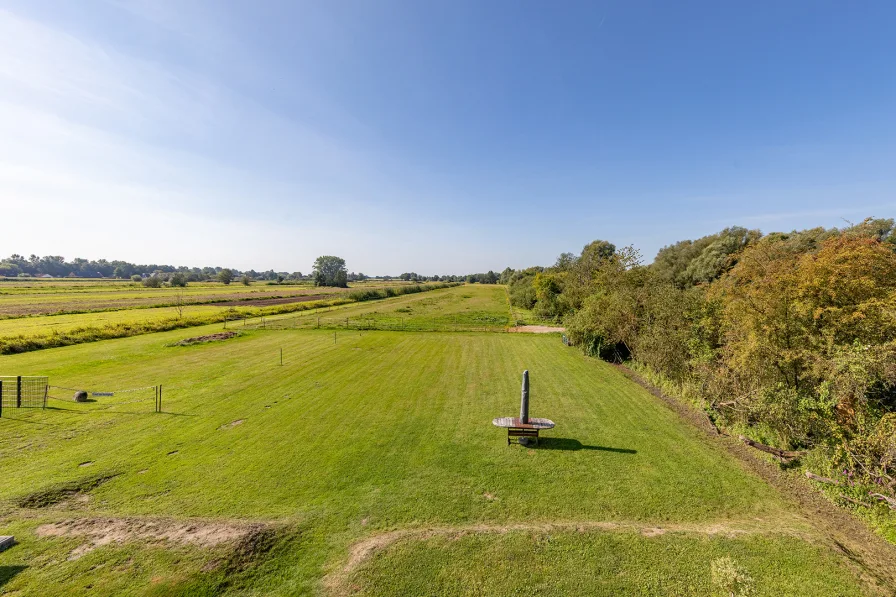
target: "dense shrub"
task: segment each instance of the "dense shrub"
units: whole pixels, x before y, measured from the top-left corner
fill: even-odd
[[[600,240],[587,246],[580,257],[562,257],[555,266],[530,275],[510,275],[510,297],[514,305],[531,306],[537,314],[564,315],[568,338],[588,354],[615,361],[629,361],[663,387],[697,402],[717,424],[745,433],[782,448],[811,450],[824,455],[828,468],[845,470],[891,496],[896,494],[896,258],[892,220],[870,220],[843,230],[818,229],[766,235],[736,227],[696,241],[687,241],[662,249],[653,265],[643,266],[632,248],[616,249]]]
[[[350,300],[360,302],[388,298],[439,289],[454,287],[460,285],[460,283],[436,283],[435,284],[404,286],[393,286],[382,288],[355,290],[347,295]]]

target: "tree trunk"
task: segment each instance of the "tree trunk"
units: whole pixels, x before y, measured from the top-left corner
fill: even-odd
[[[828,484],[837,485],[841,484],[837,481],[829,478],[816,475],[806,470],[805,474],[808,479],[818,482]]]
[[[870,496],[882,501],[886,502],[891,509],[896,510],[896,499],[877,493],[869,492]]]
[[[789,451],[776,448],[757,442],[741,435],[740,440],[744,443],[759,450],[770,454],[778,458],[784,462],[788,462],[801,456],[805,452],[799,451]]]
[[[839,494],[840,498],[846,501],[856,505],[861,506],[868,508],[872,508],[872,505],[850,497],[843,494]]]

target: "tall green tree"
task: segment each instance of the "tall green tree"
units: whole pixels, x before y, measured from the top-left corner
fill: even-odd
[[[233,271],[228,268],[225,268],[220,271],[217,276],[219,281],[225,285],[229,285],[233,278]]]
[[[345,260],[336,256],[325,255],[317,258],[313,266],[313,275],[315,286],[347,287],[347,273]]]

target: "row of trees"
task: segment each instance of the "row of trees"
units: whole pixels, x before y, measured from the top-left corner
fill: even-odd
[[[319,256],[314,264],[312,277],[316,285],[325,286],[345,287],[349,281],[361,281],[369,278],[363,274],[347,273],[345,260],[336,256]],[[500,276],[492,271],[485,273],[462,275],[434,275],[430,276],[420,275],[415,272],[404,272],[397,278],[404,281],[419,282],[433,281],[440,282],[463,282],[472,283],[495,284],[499,282]],[[383,280],[391,280],[392,276],[382,276]]]
[[[814,229],[797,232],[768,234],[736,227],[693,241],[685,241],[663,248],[648,267],[632,247],[617,248],[604,240],[587,244],[580,255],[563,254],[552,267],[505,272],[513,304],[566,324],[570,340],[587,353],[615,361],[628,360],[656,381],[703,406],[716,424],[751,435],[759,441],[792,450],[812,450],[834,469],[861,477],[892,498],[896,496],[896,237],[893,220],[872,219],[844,229]]]
[[[147,286],[159,286],[165,284],[180,286],[190,282],[217,280],[227,283],[238,280],[244,283],[255,281],[266,281],[287,282],[311,280],[316,284],[344,286],[348,283],[368,280],[369,276],[361,272],[348,272],[345,268],[345,261],[336,256],[320,256],[316,262],[312,274],[304,275],[300,272],[278,272],[271,270],[260,272],[253,269],[242,271],[235,268],[174,266],[161,264],[135,264],[118,260],[89,260],[77,258],[67,262],[63,256],[43,256],[31,255],[28,259],[16,253],[0,261],[0,277],[38,277],[47,275],[55,277],[104,278],[133,279],[144,282]],[[414,273],[402,273],[397,279],[419,282],[428,281],[460,282],[494,284],[498,282],[499,276],[490,270],[486,273],[463,275],[441,275],[425,276]],[[318,274],[321,267],[329,273]],[[393,276],[381,276],[386,280],[391,280]],[[332,269],[335,262],[337,269]]]
[[[489,272],[463,275],[436,275],[428,276],[422,275],[412,272],[400,274],[399,279],[408,281],[421,282],[430,281],[453,282],[459,282],[489,284],[497,284],[499,281],[499,275],[490,270]]]
[[[27,258],[14,254],[0,261],[0,276],[11,277],[37,277],[47,275],[54,277],[111,278],[129,279],[137,275],[141,278],[156,277],[165,282],[176,276],[188,282],[219,279],[225,270],[229,272],[230,279],[243,276],[253,280],[268,281],[309,279],[300,272],[276,272],[272,270],[261,272],[253,270],[241,271],[234,268],[210,267],[192,267],[157,264],[135,264],[118,260],[89,260],[77,258],[67,262],[63,256],[42,256],[32,255]]]

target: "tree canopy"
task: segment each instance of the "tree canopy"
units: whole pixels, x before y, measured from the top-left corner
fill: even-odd
[[[314,263],[313,268],[313,278],[315,285],[319,286],[342,287],[347,287],[348,276],[344,259],[334,256],[325,255],[317,258]]]
[[[698,403],[717,425],[730,427],[786,449],[816,449],[831,469],[847,470],[870,483],[896,479],[896,238],[893,219],[869,219],[842,229],[818,229],[766,234],[734,226],[696,240],[683,241],[661,249],[652,265],[643,265],[633,247],[617,248],[603,240],[588,244],[579,256],[563,254],[552,267],[514,271],[507,276],[511,303],[546,319],[565,323],[569,340],[590,355],[629,363],[664,387]]]

